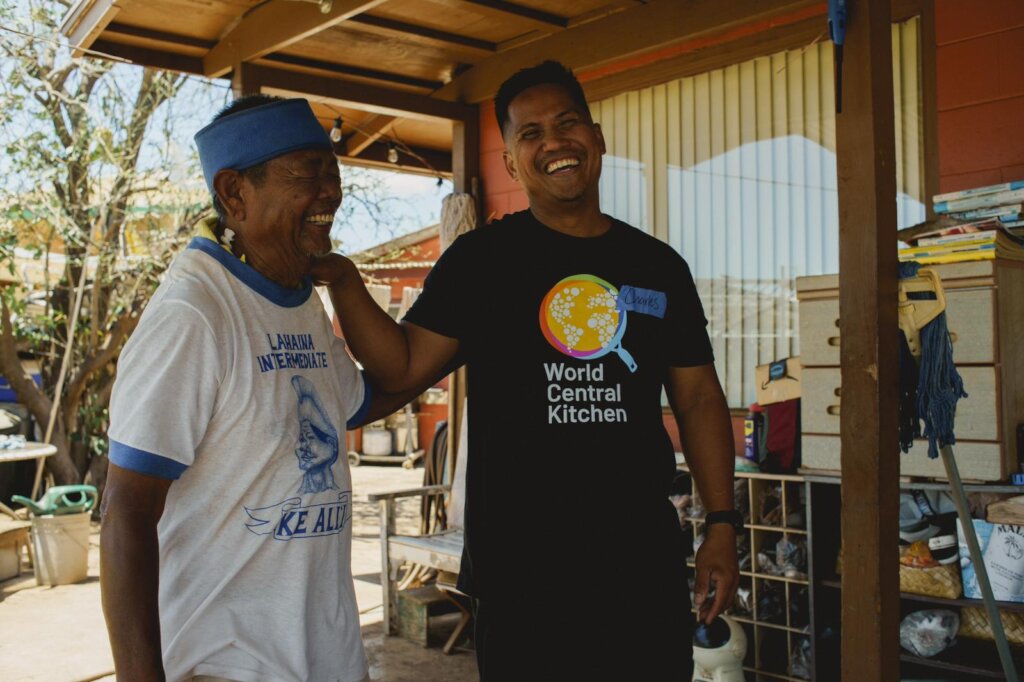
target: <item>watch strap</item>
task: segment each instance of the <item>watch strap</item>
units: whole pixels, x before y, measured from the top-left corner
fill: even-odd
[[[727,510],[708,512],[705,517],[704,522],[706,526],[718,523],[723,523],[732,526],[737,532],[741,530],[743,526],[743,518],[739,511],[734,510]]]

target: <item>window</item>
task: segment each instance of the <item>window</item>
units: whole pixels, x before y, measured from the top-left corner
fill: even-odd
[[[832,44],[825,41],[592,103],[594,118],[601,123],[608,147],[601,184],[602,210],[671,243],[690,263],[707,315],[719,374],[731,407],[743,407],[755,400],[755,365],[799,354],[794,277],[838,272],[838,220]],[[918,18],[893,26],[894,83],[896,116],[898,219],[901,228],[925,220]]]

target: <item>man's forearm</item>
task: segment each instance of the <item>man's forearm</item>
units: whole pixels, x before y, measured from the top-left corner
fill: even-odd
[[[705,509],[713,511],[734,509],[734,443],[731,420],[726,403],[720,393],[706,396],[678,415],[677,420],[685,456]]]
[[[165,680],[162,662],[158,604],[159,554],[155,522],[142,515],[115,512],[105,515],[101,535],[100,574],[103,609],[106,621],[118,679],[146,682]]]

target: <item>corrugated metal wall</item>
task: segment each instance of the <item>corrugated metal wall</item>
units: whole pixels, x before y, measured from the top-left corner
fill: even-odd
[[[755,400],[754,366],[799,353],[794,277],[838,272],[838,225],[832,44],[823,42],[592,103],[594,117],[601,124],[608,147],[601,184],[602,208],[606,212],[654,234],[679,250],[690,264],[705,307],[720,376],[730,405],[739,408]],[[893,26],[896,117],[898,216],[901,227],[924,220],[918,19]]]

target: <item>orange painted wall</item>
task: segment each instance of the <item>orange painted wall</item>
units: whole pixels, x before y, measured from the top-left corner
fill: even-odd
[[[940,191],[947,192],[1024,178],[1024,3],[1020,0],[936,0],[936,53]]]
[[[504,146],[495,118],[493,102],[488,102],[480,105],[480,135],[481,159],[480,168],[483,193],[483,213],[486,223],[499,218],[506,214],[526,209],[528,205],[526,196],[519,184],[512,180],[505,169],[502,155]]]

